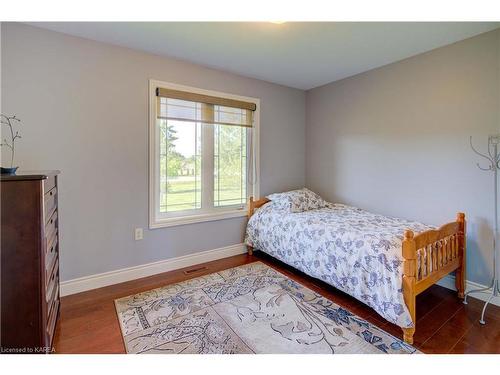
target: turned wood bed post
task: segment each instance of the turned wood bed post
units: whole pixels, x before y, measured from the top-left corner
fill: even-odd
[[[413,336],[415,331],[416,319],[416,303],[415,284],[416,280],[417,258],[416,244],[414,238],[414,232],[408,229],[404,234],[404,239],[402,245],[402,255],[404,259],[403,270],[403,290],[404,300],[409,311],[413,323],[413,327],[407,328],[403,328],[403,338],[406,343],[413,344]]]
[[[460,211],[457,215],[457,221],[459,225],[458,240],[458,256],[460,259],[460,264],[456,271],[455,280],[455,285],[458,292],[458,297],[463,299],[465,292],[465,284],[466,276],[465,272],[466,256],[466,236],[465,238],[466,229],[465,214]]]
[[[252,195],[249,199],[248,205],[247,218],[250,219],[256,209],[259,208],[270,201],[270,200],[264,197],[256,200],[255,201]],[[253,247],[247,245],[247,251],[249,255],[253,255]]]

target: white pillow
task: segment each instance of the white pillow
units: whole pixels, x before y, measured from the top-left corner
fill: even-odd
[[[294,213],[323,208],[329,204],[317,194],[306,188],[302,189],[279,193],[275,193],[267,196],[268,199],[281,208],[285,208]]]

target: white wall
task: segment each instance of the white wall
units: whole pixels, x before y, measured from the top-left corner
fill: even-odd
[[[499,107],[500,30],[496,30],[479,36],[308,91],[306,101],[306,185],[330,200],[354,205],[385,214],[408,218],[438,225],[454,219],[457,211],[465,211],[468,221],[468,234],[467,279],[484,284],[488,282],[492,272],[493,174],[481,171],[475,165],[479,160],[469,148],[469,135],[473,136],[476,144],[484,150],[488,135],[500,132]]]
[[[188,63],[65,35],[21,24],[2,23],[2,49],[2,111],[16,115],[23,120],[22,135],[17,152],[17,164],[24,170],[61,169],[60,184],[61,273],[63,281],[79,277],[170,258],[242,242],[245,222],[243,218],[145,231],[144,240],[136,242],[133,238],[134,227],[148,227],[148,79],[155,79],[246,96],[261,98],[261,194],[304,186],[304,153],[305,95],[302,91],[222,72]]]

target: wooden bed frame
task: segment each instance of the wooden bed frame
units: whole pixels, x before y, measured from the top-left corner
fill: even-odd
[[[402,243],[402,256],[404,260],[403,269],[403,283],[402,283],[404,299],[413,321],[413,328],[402,328],[404,341],[409,344],[413,344],[413,337],[416,325],[416,296],[424,291],[452,271],[456,271],[455,282],[459,298],[464,298],[465,285],[466,225],[464,213],[458,213],[456,221],[445,224],[435,230],[430,230],[415,234],[410,230],[404,231],[404,239]],[[248,219],[252,216],[255,210],[268,202],[267,197],[255,200],[250,196],[248,208]],[[248,254],[253,255],[253,247],[247,246]]]

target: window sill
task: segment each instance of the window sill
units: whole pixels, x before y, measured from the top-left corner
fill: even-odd
[[[196,215],[185,216],[179,217],[163,218],[157,219],[151,218],[149,226],[150,229],[154,229],[177,226],[182,225],[213,221],[246,216],[247,214],[245,209],[238,209],[236,210],[229,210],[221,212],[214,212]]]

